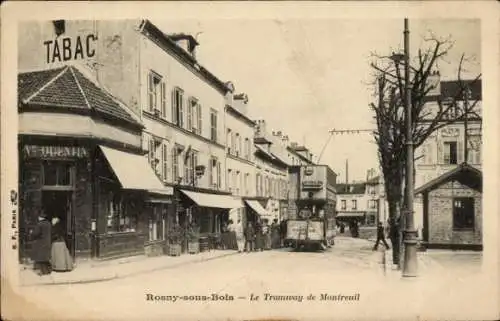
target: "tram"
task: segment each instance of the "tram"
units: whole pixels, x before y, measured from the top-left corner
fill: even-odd
[[[295,250],[325,250],[333,245],[336,232],[336,195],[335,191],[336,175],[327,165],[310,165],[306,166],[301,166],[295,171],[297,178],[296,209],[296,213],[287,220],[285,242],[291,245]]]

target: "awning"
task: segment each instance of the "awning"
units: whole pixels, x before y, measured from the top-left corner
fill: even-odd
[[[124,152],[107,147],[99,146],[109,163],[112,169],[119,181],[123,189],[140,190],[144,190],[148,192],[165,196],[166,195],[173,196],[173,188],[164,186],[157,177],[150,166],[146,158],[142,156]]]
[[[366,214],[363,212],[339,212],[336,217],[362,217]]]
[[[259,202],[260,201],[252,200],[245,200],[245,201],[249,207],[253,209],[255,212],[261,216],[265,217],[266,216],[273,216],[266,210],[265,210]]]
[[[240,208],[244,206],[240,199],[238,199],[230,195],[224,195],[203,193],[181,190],[181,191],[199,206],[201,207],[222,208],[227,209]]]

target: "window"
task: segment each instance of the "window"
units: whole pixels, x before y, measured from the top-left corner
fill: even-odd
[[[240,171],[237,171],[235,174],[234,181],[235,179],[235,187],[236,191],[235,193],[236,195],[240,195],[241,185],[241,178]]]
[[[180,147],[178,146],[174,146],[174,147],[172,150],[172,180],[175,182],[177,182],[180,176],[179,167],[179,163]]]
[[[218,161],[217,164],[217,188],[221,188],[222,182],[222,175],[221,166],[221,162]]]
[[[196,124],[197,130],[197,134],[202,135],[202,110],[201,106],[198,101],[196,108],[196,116],[197,126]]]
[[[457,164],[458,160],[457,157],[457,142],[444,142],[444,163],[447,164]]]
[[[227,131],[226,139],[227,153],[230,154],[231,154],[232,146],[232,133],[231,129],[228,128]]]
[[[238,156],[242,155],[241,154],[241,137],[237,132],[236,134],[235,151],[235,155]]]
[[[185,159],[184,174],[185,183],[190,185],[193,184],[194,180],[194,169],[193,156],[193,152],[191,151],[186,151]]]
[[[137,224],[137,218],[132,215],[128,215],[127,207],[125,202],[119,193],[110,191],[106,194],[101,196],[105,203],[105,208],[107,212],[107,218],[106,231],[107,233],[126,232],[131,232],[135,231]]]
[[[346,210],[346,200],[341,200],[341,208],[342,210]]]
[[[193,176],[193,185],[196,186],[197,184],[196,168],[198,165],[198,152],[196,151],[192,151],[191,160],[191,166],[193,170],[192,174]]]
[[[467,155],[468,159],[468,163],[477,165],[481,164],[481,136],[476,135],[474,136],[469,136],[468,145]]]
[[[246,173],[244,179],[244,187],[245,193],[243,194],[248,195],[249,195],[249,173]]]
[[[368,207],[371,209],[376,209],[377,207],[377,200],[369,200],[368,203]]]
[[[148,75],[148,110],[153,113],[160,113],[160,108],[159,103],[163,95],[162,90],[162,77],[156,73],[151,70]]]
[[[215,187],[220,188],[221,186],[221,174],[222,176],[221,169],[221,164],[216,157],[211,157],[209,167],[209,186],[211,187]]]
[[[453,198],[453,229],[474,229],[474,198],[465,197],[463,198]]]
[[[70,162],[56,161],[45,161],[43,164],[43,184],[46,186],[69,186],[73,185],[73,176],[72,178],[73,166]]]
[[[178,88],[174,88],[173,92],[172,93],[172,120],[174,124],[180,127],[184,127],[183,119],[184,121],[183,104],[183,93],[182,89]]]
[[[168,179],[168,171],[169,173],[168,166],[168,147],[166,144],[162,144],[161,149],[162,156],[161,154],[162,178],[163,182],[166,182]]]
[[[192,98],[190,98],[188,102],[188,105],[186,109],[186,123],[187,129],[188,131],[192,131],[194,127],[195,130],[195,124],[193,124],[193,115],[195,111],[196,102],[197,101]]]
[[[357,209],[357,200],[352,200],[352,209],[355,210]]]
[[[250,159],[250,143],[248,138],[245,138],[244,147],[245,151],[244,149],[244,158],[248,160]]]
[[[232,192],[233,187],[232,176],[232,170],[230,169],[228,169],[227,173],[228,189],[229,192]]]
[[[217,141],[217,111],[213,109],[211,109],[210,114],[211,132],[210,139],[215,142]]]
[[[163,233],[164,219],[163,221],[162,209],[157,206],[153,206],[151,209],[149,221],[149,241],[153,241],[162,240],[164,235]]]
[[[374,225],[375,225],[376,218],[375,215],[368,215],[366,221],[367,225],[373,226]]]

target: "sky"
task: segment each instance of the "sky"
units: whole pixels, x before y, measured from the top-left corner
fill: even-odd
[[[374,129],[373,115],[368,106],[373,100],[371,83],[373,74],[370,65],[373,51],[382,55],[403,50],[403,19],[328,19],[262,20],[252,19],[184,20],[151,20],[167,34],[181,32],[198,34],[197,60],[223,81],[232,81],[237,92],[247,93],[249,97],[249,116],[254,119],[265,119],[268,131],[280,130],[294,141],[307,146],[315,156],[315,162],[326,144],[325,150],[319,162],[330,166],[338,175],[338,182],[345,181],[347,159],[349,164],[349,181],[365,179],[367,170],[379,167],[376,147],[370,132],[354,135],[334,135],[329,141],[330,129]],[[410,20],[410,54],[415,55],[417,49],[427,46],[423,38],[431,34],[441,38],[452,38],[454,45],[445,60],[438,63],[442,79],[456,79],[459,60],[464,53],[469,59],[463,78],[473,78],[481,72],[480,60],[481,54],[480,24],[478,20]]]

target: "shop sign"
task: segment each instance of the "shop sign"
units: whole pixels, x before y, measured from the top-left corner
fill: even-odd
[[[50,40],[44,42],[46,49],[46,62],[49,63],[60,62],[74,60],[91,58],[95,56],[95,49],[94,44],[98,37],[92,33],[86,36],[67,37]]]
[[[27,158],[84,158],[88,157],[88,152],[84,147],[74,146],[45,146],[29,145],[25,145],[24,148],[24,156]]]
[[[323,188],[323,183],[322,181],[312,180],[310,181],[303,181],[302,184],[302,188],[305,190],[318,190]]]

